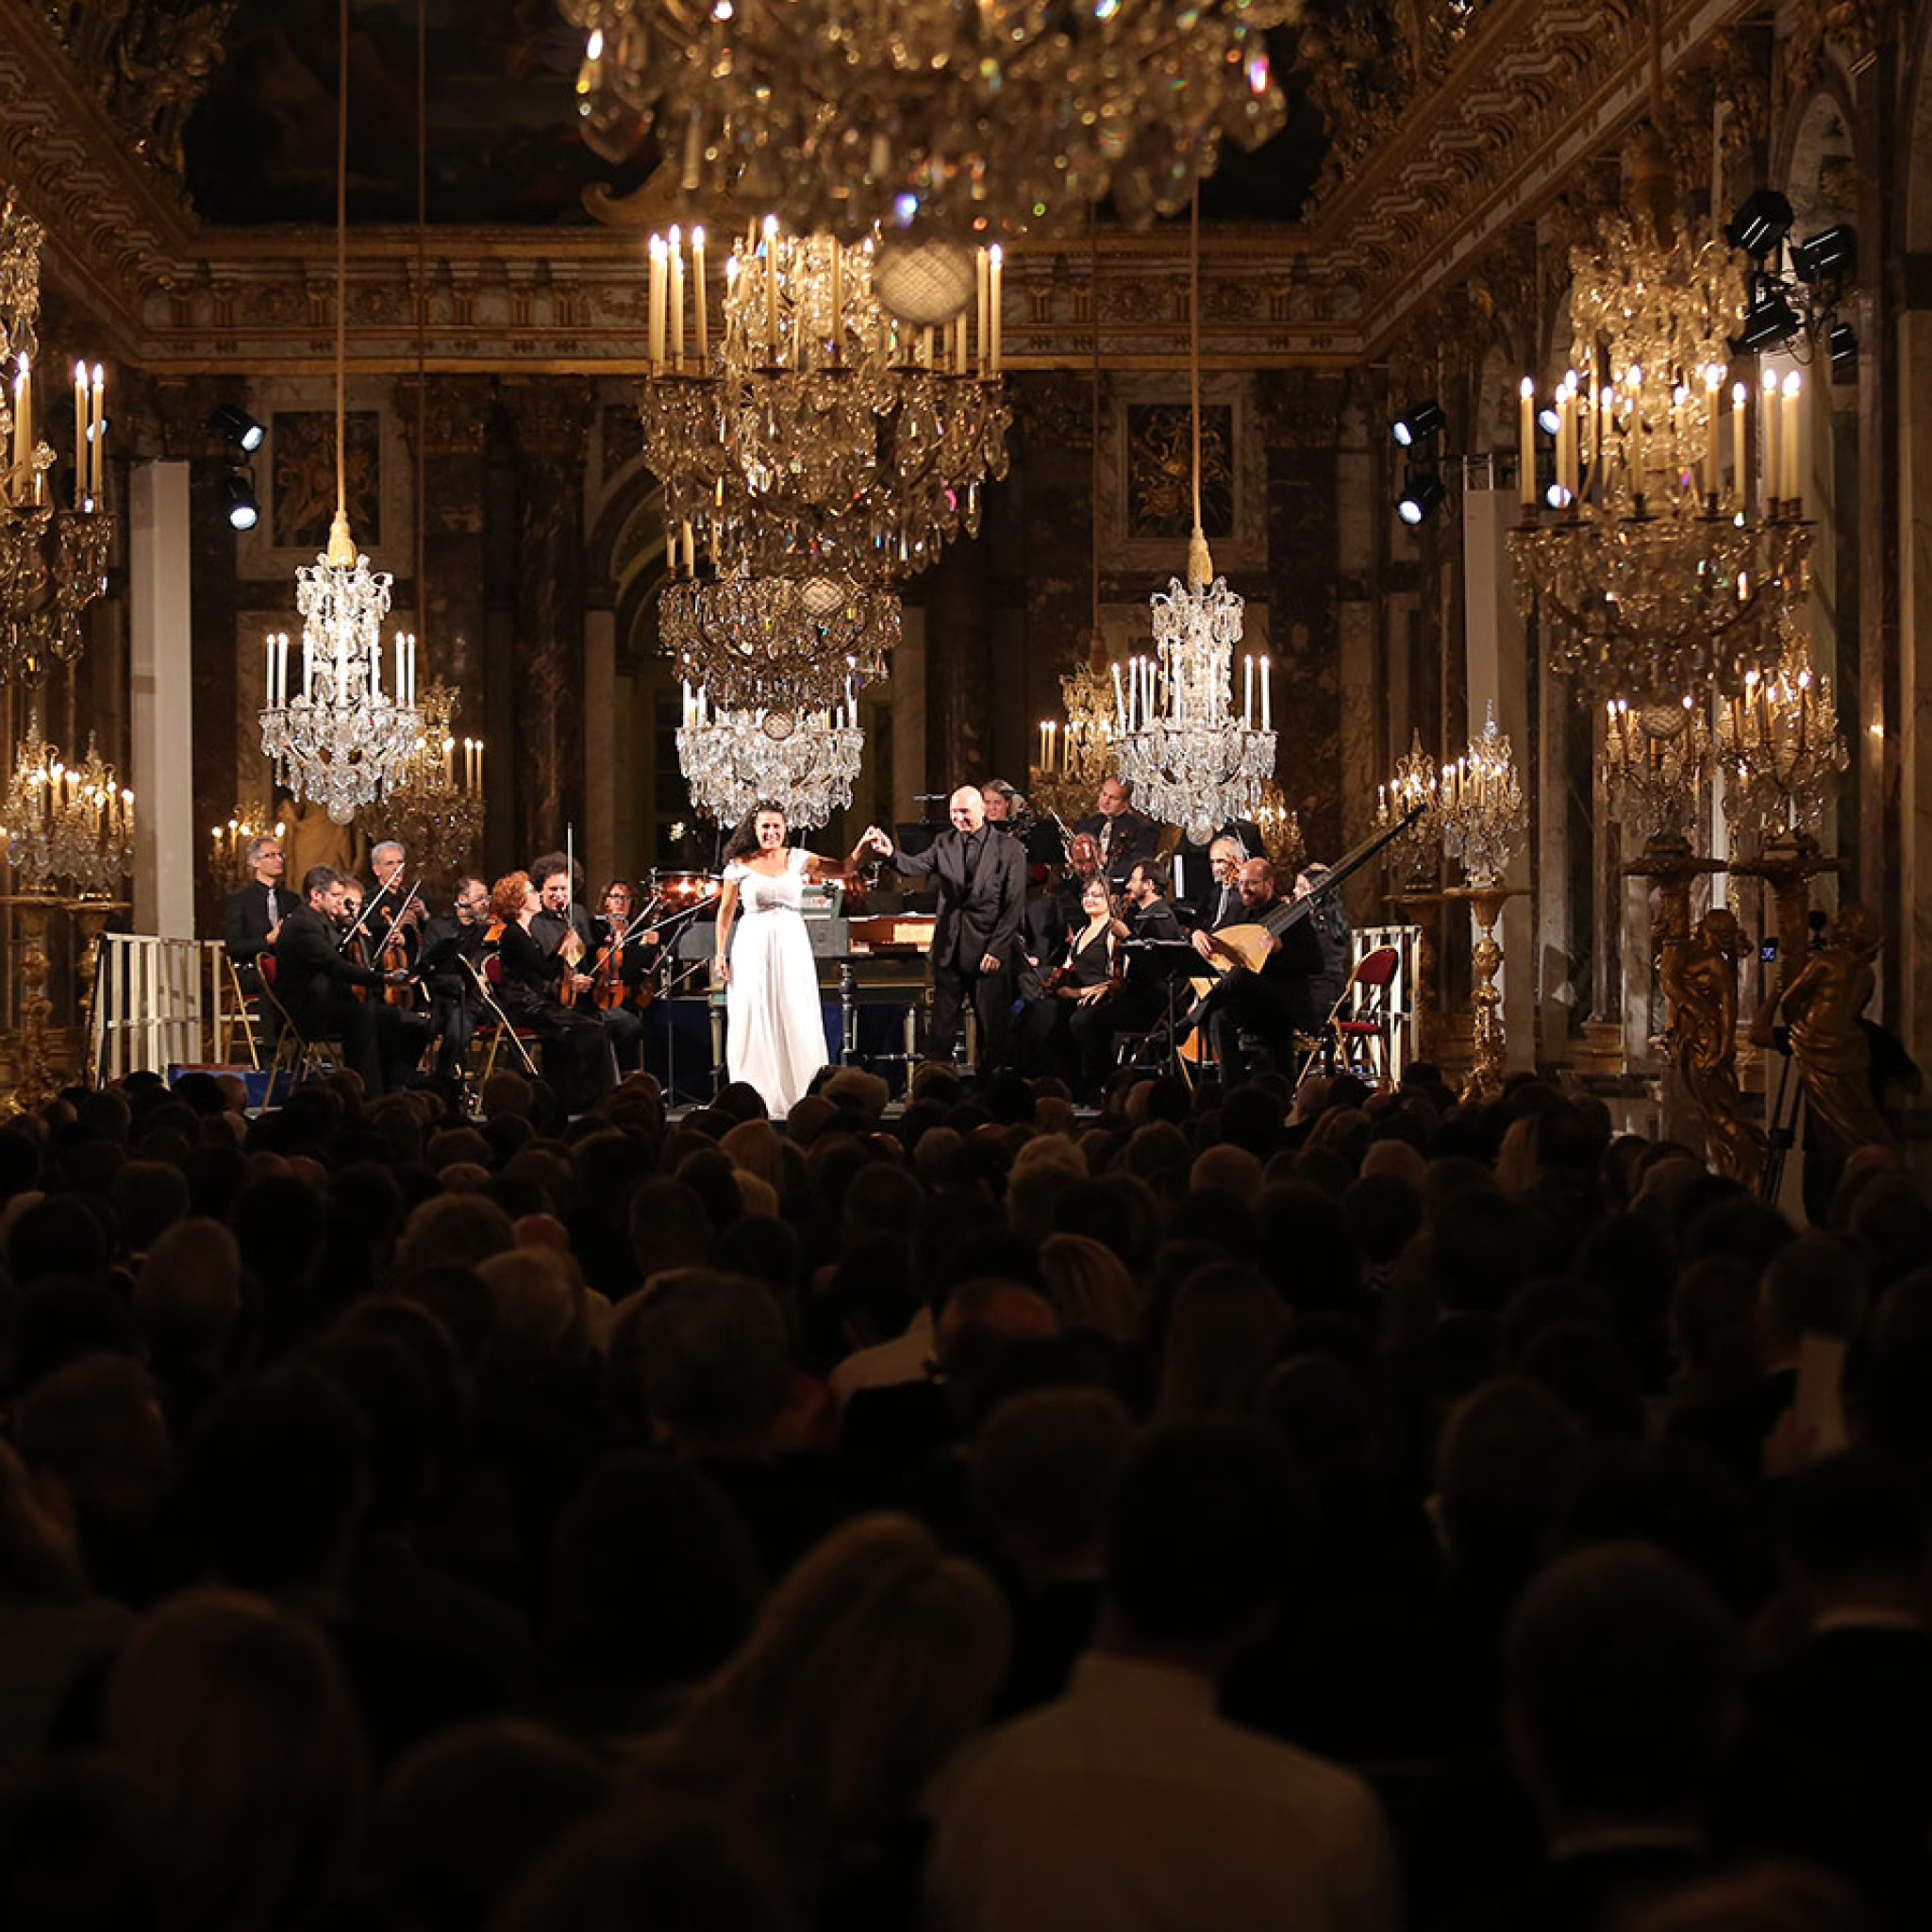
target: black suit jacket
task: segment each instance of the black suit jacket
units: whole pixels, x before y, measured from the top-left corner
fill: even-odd
[[[324,914],[305,905],[288,914],[273,954],[276,963],[276,996],[299,1024],[324,1016],[335,999],[356,986],[380,986],[383,982],[380,972],[357,965],[339,949],[339,932]]]
[[[251,965],[264,949],[271,922],[268,911],[269,889],[253,880],[228,896],[225,908],[225,943],[227,954],[238,965]],[[276,907],[275,924],[302,906],[300,895],[282,885],[273,887]]]
[[[1216,891],[1211,871],[1210,847],[1215,841],[1230,837],[1237,839],[1242,848],[1244,858],[1267,857],[1267,851],[1259,827],[1250,821],[1234,821],[1219,828],[1207,843],[1197,843],[1184,836],[1177,849],[1182,864],[1183,896],[1198,904],[1205,900],[1210,901]]]
[[[473,1004],[477,998],[475,979],[461,962],[464,958],[479,966],[488,926],[484,921],[467,924],[451,915],[437,915],[427,920],[423,928],[422,944],[415,962],[417,974],[439,995]]]
[[[1154,859],[1158,846],[1159,831],[1155,823],[1130,807],[1110,820],[1097,811],[1075,822],[1073,832],[1091,834],[1099,843],[1105,828],[1111,824],[1111,832],[1103,854],[1103,869],[1115,884],[1123,883],[1136,862]]]
[[[989,955],[1006,960],[1010,957],[1016,941],[1024,901],[1026,860],[1019,841],[987,826],[981,833],[977,858],[969,874],[966,858],[968,835],[953,827],[939,834],[925,853],[911,855],[895,845],[889,862],[907,878],[932,877],[937,885],[938,900],[932,957],[936,964],[976,969],[980,958]]]

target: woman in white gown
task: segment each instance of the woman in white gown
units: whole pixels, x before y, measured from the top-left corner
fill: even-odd
[[[786,814],[777,805],[761,801],[740,825],[726,847],[723,888],[717,915],[714,965],[726,985],[726,1053],[729,1079],[748,1083],[760,1094],[772,1118],[784,1119],[827,1059],[816,965],[801,911],[806,883],[848,874],[860,860],[858,849],[842,866],[789,844]]]

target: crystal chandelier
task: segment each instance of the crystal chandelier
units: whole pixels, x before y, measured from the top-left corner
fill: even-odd
[[[1813,672],[1809,642],[1792,621],[1775,671],[1769,676],[1748,675],[1740,695],[1718,702],[1715,757],[1726,774],[1725,815],[1738,842],[1767,843],[1781,833],[1812,838],[1819,831],[1834,777],[1849,768],[1848,743],[1839,726],[1832,679]]]
[[[1441,772],[1438,803],[1445,850],[1461,863],[1471,884],[1482,886],[1499,883],[1520,843],[1524,830],[1524,807],[1509,739],[1497,731],[1493,702],[1489,705],[1483,732],[1471,740],[1463,757]]]
[[[714,579],[684,578],[664,584],[658,601],[660,641],[684,682],[706,691],[708,702],[724,711],[808,714],[849,703],[857,684],[883,675],[902,630],[902,608],[899,594],[824,572],[760,577],[734,571]]]
[[[1436,766],[1420,744],[1419,729],[1412,729],[1411,748],[1397,759],[1389,782],[1379,786],[1375,825],[1381,832],[1401,826],[1391,842],[1394,869],[1404,883],[1414,886],[1434,874],[1443,835],[1439,810],[1440,790]]]
[[[482,780],[483,740],[472,737],[458,738],[454,729],[461,693],[440,678],[428,681],[416,703],[420,727],[397,782],[378,809],[365,807],[359,816],[363,829],[372,840],[393,839],[405,846],[413,875],[421,874],[434,895],[444,895],[458,871],[472,861],[482,835],[484,813]]]
[[[1599,781],[1618,820],[1651,839],[1683,834],[1695,809],[1712,762],[1713,745],[1707,719],[1694,693],[1686,693],[1678,704],[1633,704],[1623,696],[1607,700],[1603,751],[1599,765]]]
[[[1805,520],[1801,377],[1769,378],[1759,393],[1731,376],[1729,342],[1744,318],[1743,281],[1724,242],[1681,234],[1666,242],[1613,219],[1595,248],[1572,251],[1572,362],[1550,405],[1540,413],[1533,381],[1524,378],[1521,397],[1523,525],[1510,534],[1522,612],[1539,614],[1551,666],[1593,690],[1642,703],[1674,703],[1683,691],[1711,685],[1731,692],[1776,654],[1779,612],[1803,596],[1810,530]],[[1540,505],[1533,452],[1538,420],[1555,424],[1555,472]],[[1746,450],[1752,414],[1758,414],[1761,466],[1755,475]]]
[[[560,0],[564,17],[588,34],[577,87],[581,132],[597,152],[624,158],[647,116],[681,194],[777,206],[793,225],[858,239],[878,226],[919,245],[1058,229],[1107,195],[1135,226],[1182,208],[1198,180],[1213,172],[1224,137],[1252,147],[1284,125],[1287,105],[1271,71],[1264,31],[1297,15],[1294,0],[1080,0],[1057,8],[1037,0],[979,0],[972,6],[905,0]]]
[[[651,238],[648,296],[650,375],[637,390],[646,464],[663,483],[674,562],[692,573],[700,545],[718,568],[768,573],[808,566],[871,578],[924,568],[958,531],[977,534],[983,477],[1005,475],[1010,410],[1005,398],[997,322],[1001,272],[997,249],[977,255],[978,310],[941,328],[901,328],[885,313],[874,291],[874,243],[785,235],[772,217],[747,230],[725,262],[720,329],[711,329],[704,230]]]
[[[391,608],[392,577],[372,570],[349,532],[345,485],[347,88],[350,36],[347,0],[340,0],[339,22],[335,397],[336,507],[326,550],[313,563],[296,570],[296,601],[304,633],[301,694],[290,695],[288,635],[269,637],[266,704],[260,714],[262,752],[273,761],[276,781],[296,798],[313,798],[339,824],[351,823],[358,808],[382,797],[399,783],[418,735],[413,637],[395,639],[395,690],[386,696],[381,686],[381,625]]]
[[[1243,600],[1214,574],[1201,519],[1199,210],[1197,194],[1191,222],[1191,362],[1193,526],[1189,547],[1186,584],[1177,578],[1150,597],[1155,653],[1131,660],[1124,691],[1116,669],[1116,724],[1120,775],[1133,784],[1138,808],[1158,821],[1179,823],[1195,843],[1205,843],[1222,824],[1254,817],[1276,761],[1268,658],[1258,658],[1259,713],[1256,722],[1257,658],[1243,658],[1243,705],[1239,718],[1232,711],[1233,650],[1242,638]]]
[[[83,647],[81,613],[105,589],[110,522],[103,511],[105,470],[104,379],[102,366],[75,365],[73,420],[75,457],[71,508],[57,502],[54,450],[35,433],[35,389],[41,253],[45,234],[41,225],[15,208],[10,188],[0,200],[0,367],[13,365],[0,382],[0,680],[16,681],[37,678],[52,662],[73,662]]]
[[[864,741],[855,704],[848,701],[802,717],[791,711],[714,709],[705,690],[685,686],[682,724],[676,735],[677,755],[696,810],[722,824],[734,824],[761,801],[775,802],[794,825],[816,827],[851,804],[853,780],[858,772]]]
[[[79,899],[117,898],[133,864],[134,798],[91,740],[84,763],[66,766],[58,748],[45,741],[36,720],[17,747],[4,805],[7,855],[20,891],[49,895],[62,890]]]

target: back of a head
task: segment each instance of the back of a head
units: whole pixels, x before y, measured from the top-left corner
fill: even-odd
[[[74,1360],[38,1381],[15,1416],[14,1441],[29,1468],[53,1470],[75,1495],[119,1500],[119,1509],[137,1514],[160,1503],[171,1474],[170,1441],[155,1384],[147,1370],[129,1356],[101,1352]]]
[[[1520,1378],[1497,1378],[1476,1388],[1449,1412],[1435,1449],[1435,1483],[1441,1528],[1453,1557],[1463,1565],[1504,1574],[1528,1571],[1548,1543],[1582,1476],[1586,1446],[1584,1432],[1553,1393],[1538,1383]]]
[[[657,1177],[641,1181],[630,1196],[627,1231],[641,1280],[665,1269],[705,1266],[709,1260],[714,1235],[702,1200],[694,1190],[675,1178]]]
[[[1000,1402],[984,1420],[974,1435],[972,1460],[974,1491],[1024,1562],[1049,1570],[1091,1557],[1097,1551],[1122,1470],[1134,1449],[1134,1423],[1118,1397],[1097,1389],[1050,1388],[1028,1391]]]
[[[784,1311],[774,1291],[762,1281],[707,1269],[684,1269],[658,1274],[642,1292],[641,1305],[625,1325],[645,1404],[652,1420],[675,1438],[686,1441],[738,1441],[759,1436],[775,1420],[786,1399],[789,1367],[789,1333]]]
[[[431,1267],[477,1268],[491,1257],[509,1252],[515,1244],[511,1221],[499,1205],[478,1194],[441,1195],[424,1202],[410,1213],[398,1241],[395,1259],[397,1278],[402,1281]]]
[[[473,1723],[440,1733],[398,1761],[383,1788],[369,1858],[386,1897],[419,1932],[466,1932],[488,1924],[492,1912],[552,1845],[598,1809],[610,1790],[611,1773],[590,1750],[530,1720],[504,1718]]]
[[[23,1289],[50,1276],[93,1277],[107,1267],[110,1257],[108,1240],[99,1218],[76,1196],[50,1195],[25,1208],[13,1220],[7,1240],[7,1266],[15,1283]]]
[[[493,1333],[498,1343],[515,1357],[533,1351],[555,1357],[581,1356],[589,1342],[586,1298],[568,1260],[547,1247],[522,1247],[483,1259],[475,1271],[491,1293],[493,1309]]]
[[[147,1253],[136,1281],[132,1306],[141,1327],[151,1347],[186,1350],[215,1344],[234,1325],[242,1307],[240,1251],[230,1231],[217,1220],[196,1217],[177,1222],[159,1236]]]
[[[1440,1307],[1450,1313],[1500,1313],[1524,1277],[1524,1262],[1528,1243],[1522,1210],[1499,1194],[1472,1191],[1444,1202],[1431,1216],[1428,1246],[1431,1277]]]
[[[225,1591],[194,1590],[170,1599],[138,1624],[115,1661],[106,1695],[106,1736],[109,1747],[141,1769],[160,1797],[178,1922],[230,1932],[293,1922],[344,1878],[358,1835],[364,1798],[363,1749],[339,1665],[314,1625],[258,1598]]]
[[[1779,1482],[1771,1499],[1774,1543],[1812,1590],[1827,1592],[1840,1587],[1884,1583],[1917,1591],[1932,1546],[1932,1523],[1924,1495],[1907,1476],[1885,1457],[1868,1449],[1855,1449],[1827,1458]]]
[[[885,1161],[870,1161],[854,1174],[845,1188],[840,1218],[847,1239],[858,1239],[884,1233],[910,1236],[917,1227],[925,1199],[918,1180],[908,1171]]]
[[[1531,1583],[1512,1616],[1505,1656],[1508,1703],[1531,1777],[1554,1823],[1588,1818],[1594,1824],[1678,1822],[1693,1814],[1726,1740],[1736,1707],[1742,1670],[1742,1643],[1730,1619],[1709,1591],[1684,1568],[1645,1544],[1613,1544],[1582,1551],[1557,1561]]]
[[[1101,1242],[1078,1235],[1048,1235],[1040,1247],[1040,1269],[1044,1292],[1064,1331],[1084,1330],[1101,1335],[1117,1343],[1128,1345],[1140,1338],[1141,1324],[1141,1302],[1132,1276],[1118,1257]]]
[[[1229,1419],[1171,1424],[1147,1438],[1119,1476],[1107,1535],[1106,1580],[1109,1607],[1127,1635],[1138,1643],[1182,1652],[1215,1652],[1256,1633],[1277,1604],[1290,1580],[1302,1513],[1286,1454],[1274,1438],[1257,1424]]]
[[[1218,1264],[1198,1270],[1183,1281],[1169,1311],[1162,1341],[1162,1374],[1157,1412],[1164,1422],[1247,1412],[1290,1324],[1289,1309],[1273,1285],[1257,1272],[1231,1264]]]
[[[189,1185],[180,1168],[169,1162],[135,1158],[125,1163],[114,1175],[112,1200],[125,1249],[132,1255],[145,1255],[158,1236],[188,1213]]]

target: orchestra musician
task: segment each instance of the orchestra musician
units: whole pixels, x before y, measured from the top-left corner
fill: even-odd
[[[1210,900],[1223,882],[1214,865],[1214,847],[1225,841],[1234,848],[1236,866],[1250,856],[1266,856],[1266,845],[1259,826],[1250,820],[1233,820],[1220,827],[1204,845],[1183,835],[1174,854],[1182,869],[1175,895],[1199,907],[1204,900]],[[1232,869],[1226,881],[1229,894],[1234,897]]]
[[[585,964],[591,985],[584,999],[608,1030],[621,1071],[635,1066],[645,1029],[645,1011],[653,997],[652,972],[657,960],[658,935],[655,930],[631,931],[636,897],[629,882],[615,879],[606,886],[591,922],[591,946]]]
[[[1320,972],[1310,976],[1309,990],[1315,1025],[1321,1026],[1340,998],[1350,974],[1352,929],[1339,891],[1321,891],[1322,884],[1331,876],[1331,868],[1318,861],[1307,861],[1296,875],[1294,896],[1298,900],[1319,894],[1307,922],[1322,948],[1323,963]]]
[[[950,828],[939,834],[926,853],[908,855],[877,826],[869,827],[863,840],[906,878],[934,877],[939,891],[930,963],[933,993],[929,1018],[928,1052],[936,1058],[950,1058],[959,1035],[963,1006],[971,999],[976,1013],[980,1069],[987,1072],[1005,1064],[1010,1032],[1014,960],[1024,904],[1027,863],[1020,843],[987,824],[983,796],[975,786],[961,786],[949,799]]]
[[[540,897],[540,908],[530,926],[531,936],[547,955],[562,950],[567,964],[575,971],[590,953],[594,936],[591,915],[580,899],[581,873],[563,854],[552,853],[534,861],[528,875]]]
[[[1098,1008],[1113,991],[1117,960],[1116,908],[1104,880],[1096,875],[1086,880],[1080,902],[1080,920],[1063,933],[1055,964],[1043,981],[1040,994],[1027,1002],[1019,1025],[1019,1064],[1029,1074],[1052,1074],[1076,1086],[1079,1076],[1078,1051],[1071,1026],[1076,1011]]]
[[[228,896],[225,908],[225,946],[244,993],[258,993],[261,986],[257,963],[262,952],[273,947],[284,918],[302,903],[299,895],[282,883],[286,862],[282,841],[271,833],[256,837],[246,849],[249,881]],[[274,1038],[274,1012],[272,1007],[266,1013],[269,1037]]]
[[[565,1007],[558,996],[565,974],[585,982],[577,991],[589,990],[588,975],[573,974],[560,945],[546,950],[531,929],[545,908],[528,874],[518,870],[498,879],[490,891],[490,923],[483,941],[486,961],[492,954],[497,961],[496,997],[509,1022],[537,1035],[541,1043],[543,1071],[570,1113],[585,1112],[616,1085],[616,1070],[608,1033],[593,1010]]]
[[[1085,1099],[1098,1096],[1113,1065],[1115,1035],[1124,1031],[1141,1032],[1158,1024],[1167,1008],[1169,966],[1145,954],[1130,954],[1111,995],[1098,1003],[1077,1007],[1069,1019],[1069,1028],[1078,1058],[1077,1094]],[[1179,941],[1184,937],[1176,912],[1162,890],[1160,868],[1156,860],[1138,861],[1129,875],[1123,908],[1116,913],[1110,929],[1117,942],[1128,940]]]
[[[422,1017],[373,999],[355,997],[356,989],[377,989],[402,979],[349,958],[344,950],[346,881],[329,867],[312,867],[303,880],[306,903],[285,916],[274,950],[276,996],[306,1038],[340,1040],[347,1061],[372,1097],[407,1085],[425,1044],[426,1026]]]
[[[1209,932],[1245,917],[1237,879],[1243,856],[1240,842],[1233,836],[1217,836],[1208,848],[1212,886],[1196,903],[1196,928]]]
[[[1098,788],[1095,812],[1074,822],[1073,831],[1090,833],[1095,840],[1102,870],[1115,886],[1124,883],[1133,864],[1141,858],[1154,858],[1158,846],[1158,828],[1152,820],[1133,809],[1131,782],[1110,775]]]
[[[1273,863],[1257,857],[1242,863],[1237,879],[1244,914],[1215,932],[1197,930],[1191,937],[1196,951],[1222,974],[1189,1016],[1196,1024],[1205,1024],[1224,1080],[1231,1082],[1249,1071],[1241,1038],[1249,1035],[1260,1041],[1262,1060],[1274,1071],[1291,1071],[1295,1030],[1310,1030],[1315,1023],[1309,982],[1324,967],[1322,947],[1305,916],[1290,923],[1286,916],[1293,902],[1280,898]],[[1220,934],[1259,925],[1266,936],[1260,966],[1251,970]]]
[[[431,917],[424,924],[416,973],[431,996],[431,1025],[437,1043],[434,1075],[441,1082],[456,1076],[463,1066],[480,1011],[480,997],[472,967],[479,968],[489,920],[490,890],[478,876],[464,874],[457,880],[451,915]]]
[[[1097,842],[1090,833],[1075,833],[1067,841],[1064,854],[1066,863],[1062,878],[1027,903],[1024,918],[1025,965],[1038,973],[1049,969],[1068,928],[1080,923],[1087,885],[1097,877],[1106,885],[1100,867]],[[1026,984],[1028,975],[1023,973],[1022,993],[1029,998],[1038,994],[1038,981]]]

